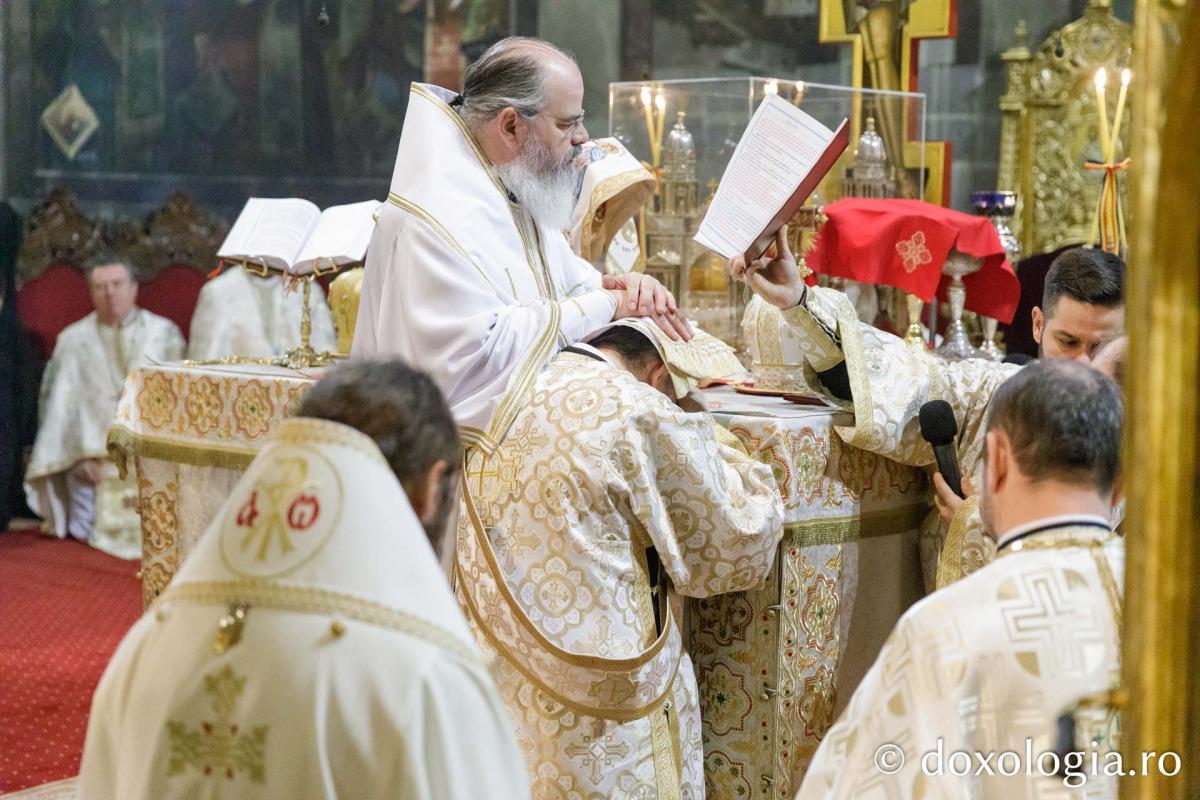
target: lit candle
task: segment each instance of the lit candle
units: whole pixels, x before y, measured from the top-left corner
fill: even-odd
[[[1109,151],[1105,160],[1109,163],[1113,163],[1115,159],[1115,150],[1118,137],[1119,138],[1122,125],[1122,118],[1129,84],[1131,80],[1131,69],[1124,68],[1121,75],[1121,83],[1116,108],[1116,113],[1109,145]]]
[[[800,106],[806,91],[806,87],[804,81],[796,81],[796,93],[793,99],[793,103],[796,107]]]
[[[661,154],[661,150],[664,133],[664,127],[666,104],[666,97],[660,92],[655,96],[656,120],[656,128],[655,132],[656,140],[656,151],[660,156],[656,156],[655,165],[658,166]]]
[[[651,150],[651,160],[653,165],[657,166],[659,158],[656,145],[652,106],[653,100],[651,90],[647,85],[641,88],[640,97],[643,107],[644,114],[648,138]]]
[[[1099,136],[1102,160],[1108,159],[1110,149],[1107,110],[1106,103],[1106,92],[1107,74],[1104,67],[1100,67],[1095,74],[1095,86],[1098,112]]]
[[[764,89],[764,94],[778,94],[778,84],[777,80],[773,79],[769,79],[766,83]]]

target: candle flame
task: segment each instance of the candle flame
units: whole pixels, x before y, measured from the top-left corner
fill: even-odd
[[[802,94],[806,91],[805,84],[803,81],[796,81],[796,91],[801,94]]]
[[[651,91],[647,85],[641,88],[640,96],[642,104],[648,108],[651,104],[652,100]]]
[[[1105,67],[1100,67],[1095,74],[1095,85],[1097,89],[1105,89],[1107,82],[1107,73]]]
[[[764,89],[764,94],[778,94],[778,83],[775,79],[771,79],[766,82]]]
[[[655,98],[655,106],[659,112],[665,112],[666,104],[666,100],[665,96],[660,92]]]
[[[1132,75],[1131,71],[1128,67],[1122,70],[1121,79],[1122,86],[1127,86],[1130,84]]]

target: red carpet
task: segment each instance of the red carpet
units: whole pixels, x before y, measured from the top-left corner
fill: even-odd
[[[77,542],[43,537],[30,530],[0,533],[0,681],[0,792],[11,791],[77,775],[93,690],[121,638],[143,611],[137,562],[122,561]]]

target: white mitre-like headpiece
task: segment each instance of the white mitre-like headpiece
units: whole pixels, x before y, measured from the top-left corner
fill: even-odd
[[[481,660],[476,645],[421,525],[401,486],[373,440],[353,428],[326,420],[295,418],[284,421],[235,486],[197,546],[158,601],[168,603],[174,598],[218,606],[246,603],[252,615],[256,606],[358,620],[423,638],[473,661]]]
[[[776,392],[806,394],[811,391],[804,375],[805,360],[800,339],[784,319],[780,310],[755,295],[747,305],[742,322],[743,334],[751,360],[750,370],[753,375],[756,389]]]
[[[745,371],[734,350],[725,343],[693,325],[694,337],[690,340],[672,340],[651,318],[636,318],[630,317],[615,321],[589,334],[584,341],[591,341],[605,331],[618,326],[632,327],[645,335],[654,345],[671,375],[676,398],[682,397],[698,388],[703,381],[725,378]]]
[[[604,138],[585,143],[581,156],[583,167],[575,205],[572,213],[571,244],[573,252],[593,264],[608,248],[617,232],[639,209],[653,190],[655,183],[654,175],[615,138]]]

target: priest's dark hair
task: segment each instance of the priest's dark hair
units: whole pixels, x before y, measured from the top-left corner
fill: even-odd
[[[1124,305],[1124,280],[1126,267],[1124,261],[1116,255],[1096,248],[1079,247],[1065,251],[1054,259],[1046,276],[1041,307],[1047,317],[1052,316],[1058,299],[1064,295],[1078,302],[1105,308],[1115,308]]]
[[[472,128],[493,118],[506,108],[512,107],[523,117],[532,118],[542,111],[546,98],[545,80],[538,54],[550,53],[574,61],[571,55],[547,42],[536,38],[515,36],[503,39],[493,45],[468,67],[465,73],[462,92],[457,100],[460,117]]]
[[[616,352],[626,365],[638,369],[646,369],[661,361],[661,354],[647,335],[628,325],[614,325],[587,342],[593,347],[599,349],[610,349]]]
[[[117,265],[125,268],[131,281],[137,284],[138,278],[129,259],[109,249],[99,249],[90,254],[83,263],[83,269],[85,277],[90,283],[92,272],[99,268]]]
[[[425,527],[435,551],[440,554],[446,521],[455,498],[454,481],[461,465],[461,451],[456,425],[441,392],[429,376],[398,359],[381,360],[354,360],[334,368],[314,386],[301,403],[295,416],[323,419],[341,423],[358,430],[374,441],[409,497],[427,487],[426,479],[437,461],[446,461],[447,467],[439,491],[439,506],[434,520]]]
[[[991,399],[986,430],[1002,429],[1008,439],[1015,459],[1022,473],[1032,481],[1053,480],[1092,487],[1101,495],[1110,492],[1119,474],[1123,411],[1120,389],[1115,382],[1093,368],[1069,359],[1048,359],[1035,362],[1023,368],[1001,385]]]

